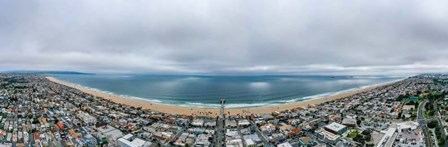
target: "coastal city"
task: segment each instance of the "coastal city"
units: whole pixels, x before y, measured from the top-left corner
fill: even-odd
[[[72,147],[92,147],[101,146],[124,147],[192,146],[199,147],[251,147],[258,146],[297,147],[356,146],[379,147],[439,147],[448,146],[447,138],[448,116],[448,75],[436,74],[425,74],[411,77],[395,82],[383,85],[343,98],[289,110],[258,114],[254,113],[247,113],[243,115],[227,115],[224,99],[218,116],[205,114],[189,115],[170,114],[114,102],[105,98],[94,96],[73,88],[50,81],[44,75],[26,74],[0,74],[0,146],[39,147],[67,146]]]
[[[448,0],[376,0],[334,1],[298,0],[0,0],[0,147],[448,147]]]

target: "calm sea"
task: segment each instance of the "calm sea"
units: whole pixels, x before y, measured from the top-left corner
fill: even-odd
[[[51,75],[61,80],[90,88],[117,95],[148,100],[157,103],[197,107],[219,107],[219,99],[224,98],[227,103],[226,107],[253,107],[280,104],[293,102],[333,95],[340,92],[355,90],[367,86],[379,84],[400,79],[401,77],[379,76],[213,76],[161,75],[108,75],[98,74],[96,75]]]

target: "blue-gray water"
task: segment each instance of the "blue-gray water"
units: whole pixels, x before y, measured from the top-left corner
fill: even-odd
[[[287,103],[320,97],[331,95],[340,92],[354,90],[366,86],[379,84],[392,81],[399,79],[399,77],[375,76],[271,76],[206,76],[168,75],[164,76],[156,75],[103,75],[52,75],[61,80],[110,93],[129,97],[145,99],[157,103],[197,107],[218,107],[220,98],[226,99],[227,107],[252,107]]]

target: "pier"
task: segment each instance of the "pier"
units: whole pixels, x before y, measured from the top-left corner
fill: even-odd
[[[221,99],[221,104],[219,118],[217,120],[217,126],[216,133],[217,131],[216,138],[216,146],[219,147],[225,146],[225,137],[224,139],[225,133],[225,126],[224,121],[225,123],[225,118],[224,109],[225,99]]]

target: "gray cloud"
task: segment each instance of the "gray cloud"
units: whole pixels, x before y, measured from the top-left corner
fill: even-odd
[[[70,1],[53,0],[43,1],[0,0],[0,69],[7,70],[15,69],[44,70],[74,70],[92,72],[137,72],[160,73],[204,73],[208,74],[231,73],[336,74],[399,74],[429,72],[448,72],[448,5],[447,1],[384,1],[346,1],[342,2],[316,1],[226,1],[216,0],[211,1],[191,0],[146,1],[140,0],[134,1],[108,0],[92,1],[88,0]]]

